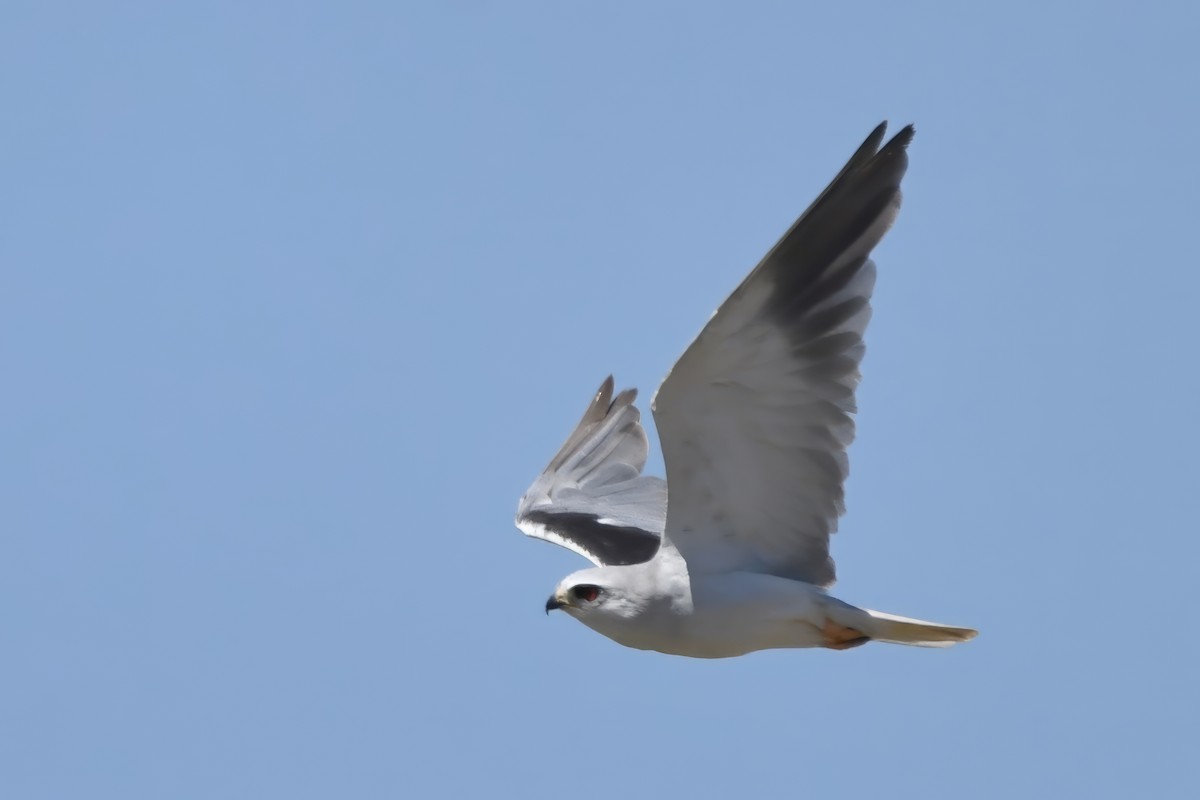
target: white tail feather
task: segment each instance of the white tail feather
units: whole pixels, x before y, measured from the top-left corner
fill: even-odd
[[[867,619],[860,621],[856,627],[872,639],[885,642],[926,647],[945,647],[974,638],[978,632],[974,629],[958,627],[904,617],[866,609],[861,609],[867,615]]]

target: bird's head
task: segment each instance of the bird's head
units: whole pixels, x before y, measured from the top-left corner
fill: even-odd
[[[627,618],[637,614],[642,604],[636,601],[638,596],[630,588],[621,567],[600,567],[579,571],[563,579],[547,601],[545,607],[547,615],[551,610],[562,610],[584,622],[606,617]]]

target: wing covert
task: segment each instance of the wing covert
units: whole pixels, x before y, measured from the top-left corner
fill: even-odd
[[[657,552],[665,525],[667,500],[666,485],[663,479],[641,475],[649,447],[636,405],[636,390],[628,389],[613,397],[614,384],[611,375],[601,386],[572,434],[520,501],[515,525],[527,535],[567,547],[598,565],[620,565],[646,562]]]

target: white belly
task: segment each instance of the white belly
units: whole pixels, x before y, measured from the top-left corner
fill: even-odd
[[[762,649],[817,647],[823,643],[820,629],[826,618],[825,608],[830,603],[839,603],[819,588],[805,583],[754,573],[691,576],[691,608],[676,605],[661,607],[635,618],[611,624],[601,620],[583,620],[597,631],[628,647],[701,658],[731,657]]]

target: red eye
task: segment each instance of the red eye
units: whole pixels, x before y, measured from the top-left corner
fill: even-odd
[[[600,593],[599,587],[592,585],[577,585],[571,589],[572,594],[577,600],[581,600],[587,602],[593,602],[599,597]]]

